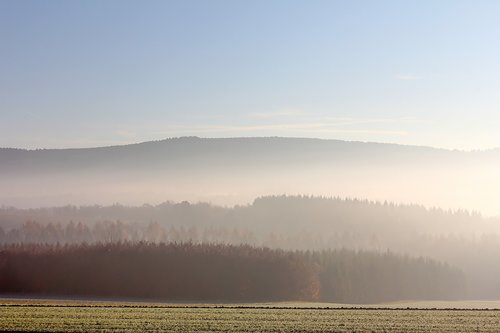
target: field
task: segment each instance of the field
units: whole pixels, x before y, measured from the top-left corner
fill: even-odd
[[[2,300],[0,304],[0,331],[35,332],[351,332],[500,332],[500,310],[477,309],[473,304],[469,309],[455,309],[445,308],[443,304],[434,308],[399,308],[396,304],[385,307],[345,308],[337,306],[325,307],[324,303],[314,306],[288,304],[226,305],[194,305],[138,303],[58,301]]]

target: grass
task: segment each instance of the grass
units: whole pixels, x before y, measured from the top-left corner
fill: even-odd
[[[244,305],[192,305],[141,303],[62,301],[0,300],[0,331],[37,332],[296,332],[462,332],[498,332],[500,327],[500,311],[495,310],[410,309],[394,308],[356,308],[322,307],[314,308],[306,304],[296,308],[291,306],[298,304],[282,303],[275,307],[270,304]]]

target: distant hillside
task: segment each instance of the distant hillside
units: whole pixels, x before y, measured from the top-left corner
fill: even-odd
[[[452,151],[423,147],[313,139],[287,138],[247,138],[203,139],[194,136],[122,146],[82,149],[38,150],[0,149],[0,204],[24,207],[33,207],[72,204],[110,204],[118,201],[127,204],[158,203],[170,199],[178,201],[206,201],[227,205],[247,203],[260,195],[277,194],[306,194],[365,198],[436,206],[479,210],[487,214],[500,214],[500,210],[494,198],[500,194],[500,176],[497,171],[500,164],[499,151],[469,152]]]
[[[391,161],[401,163],[409,162],[408,158],[414,162],[436,157],[447,158],[458,158],[466,154],[424,147],[414,147],[389,144],[368,143],[331,140],[274,137],[268,138],[233,138],[213,139],[192,137],[177,138],[119,146],[71,149],[50,149],[28,150],[5,148],[0,148],[0,173],[24,173],[65,172],[79,170],[99,169],[132,170],[136,168],[157,169],[187,167],[191,169],[206,168],[254,167],[259,166],[287,165],[293,163],[304,165],[328,162],[337,164],[367,161],[383,163]]]

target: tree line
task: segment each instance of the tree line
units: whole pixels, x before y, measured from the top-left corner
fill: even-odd
[[[449,211],[438,209],[429,209],[415,205],[400,205],[384,202],[373,202],[365,200],[300,196],[269,196],[256,199],[250,206],[220,207],[204,203],[191,204],[187,202],[176,203],[168,202],[157,205],[147,205],[132,207],[119,205],[105,206],[69,206],[32,209],[0,208],[0,242],[8,243],[23,242],[73,243],[79,242],[138,241],[164,241],[219,242],[233,244],[247,243],[252,245],[296,249],[354,248],[359,249],[382,250],[391,249],[395,251],[417,254],[423,238],[459,238],[470,239],[475,235],[500,233],[500,221],[482,217],[478,214],[465,211]]]
[[[254,246],[258,242],[263,241],[269,245],[277,237],[270,234],[263,240],[258,239],[252,231],[242,228],[219,226],[200,226],[192,225],[187,227],[181,226],[164,226],[157,222],[141,223],[129,223],[118,221],[103,221],[87,224],[80,222],[54,223],[50,222],[45,224],[35,221],[27,221],[18,227],[5,231],[0,225],[0,244],[34,243],[47,244],[65,244],[131,242],[146,242],[150,243],[171,242],[181,243],[185,242],[196,243],[248,244]]]
[[[317,251],[289,251],[244,245],[236,246],[217,244],[167,243],[116,243],[66,245],[45,245],[23,244],[3,245],[0,249],[0,293],[18,295],[145,298],[178,301],[315,301],[357,303],[367,303],[408,299],[450,299],[464,297],[465,285],[461,272],[447,265],[426,259],[401,256],[389,252],[383,253],[343,250]]]

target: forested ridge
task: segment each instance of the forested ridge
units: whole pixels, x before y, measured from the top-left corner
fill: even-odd
[[[89,242],[104,231],[99,229],[92,237],[88,235],[92,228],[97,228],[95,222],[100,222],[103,229],[115,227],[114,236],[121,240],[137,240],[138,234],[147,237],[146,225],[158,224],[162,228],[165,238],[160,241],[188,241],[198,242],[203,240],[203,234],[210,233],[208,229],[213,228],[221,231],[221,235],[217,235],[215,229],[211,235],[213,241],[239,243],[231,235],[225,238],[223,230],[230,231],[236,230],[249,233],[258,242],[263,242],[265,237],[272,233],[276,237],[274,246],[306,249],[344,246],[349,245],[386,249],[388,242],[394,241],[394,233],[405,240],[409,236],[469,236],[500,231],[500,221],[496,219],[487,219],[475,212],[442,210],[436,208],[428,209],[422,206],[397,204],[364,200],[322,197],[296,196],[269,196],[257,198],[251,205],[223,207],[206,203],[166,202],[158,205],[126,206],[117,204],[110,206],[70,206],[29,209],[18,209],[11,207],[0,207],[0,234],[5,242],[73,242],[72,238],[76,237]],[[292,236],[307,235],[313,236],[309,243],[306,237],[300,241]],[[178,239],[172,239],[176,233],[180,234]],[[192,235],[183,235],[190,229]],[[285,243],[287,238],[291,239],[290,244]],[[84,234],[88,236],[78,236],[77,232]],[[97,237],[94,241],[103,241]]]
[[[186,301],[289,301],[294,300],[357,303],[365,303],[407,299],[451,299],[464,297],[466,291],[463,275],[458,270],[428,259],[407,257],[389,253],[374,253],[343,250],[333,251],[287,251],[257,247],[183,243],[157,244],[144,243],[122,243],[67,245],[4,245],[0,250],[0,293],[6,294],[48,296],[123,297]]]

